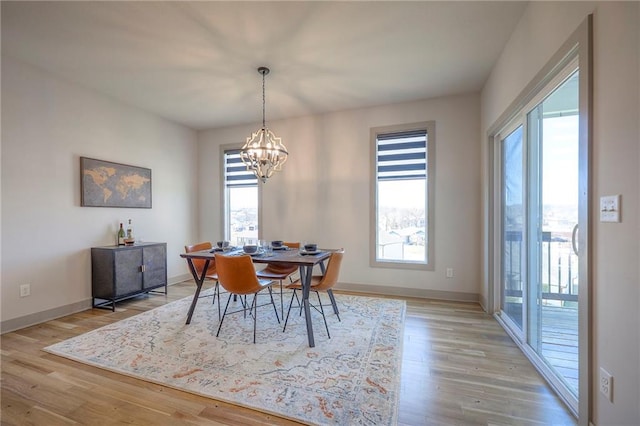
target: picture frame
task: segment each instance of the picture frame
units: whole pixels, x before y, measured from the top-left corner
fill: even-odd
[[[81,206],[86,207],[146,208],[152,208],[152,182],[151,169],[147,168],[84,157],[80,157]]]

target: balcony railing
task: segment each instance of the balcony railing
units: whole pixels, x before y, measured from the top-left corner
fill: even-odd
[[[573,251],[570,238],[561,233],[543,232],[542,234],[540,270],[538,272],[541,285],[541,298],[546,301],[560,301],[560,307],[569,302],[578,302],[578,257]],[[523,283],[526,272],[523,266],[523,247],[522,235],[520,231],[506,231],[504,253],[504,264],[505,296],[512,297],[522,297]]]

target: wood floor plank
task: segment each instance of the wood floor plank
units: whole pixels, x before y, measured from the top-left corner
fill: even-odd
[[[0,340],[1,368],[1,406],[0,419],[2,425],[110,425],[114,424],[167,425],[293,425],[298,422],[114,373],[44,352],[41,348],[193,294],[194,286],[192,281],[169,286],[169,294],[142,296],[117,304],[116,311],[92,309],[3,335]],[[541,424],[576,425],[574,419],[516,346],[492,317],[483,312],[478,304],[406,298],[407,308],[403,344],[403,363],[401,375],[398,424],[402,426],[427,425],[532,425]],[[553,335],[559,344],[565,338],[559,328]]]

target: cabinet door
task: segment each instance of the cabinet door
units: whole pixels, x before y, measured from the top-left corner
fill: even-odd
[[[165,285],[167,280],[166,263],[166,247],[165,244],[143,247],[144,275],[143,289],[149,289]]]
[[[138,292],[142,289],[142,274],[141,267],[143,258],[142,253],[142,249],[127,249],[114,252],[115,260],[115,281],[116,297]]]

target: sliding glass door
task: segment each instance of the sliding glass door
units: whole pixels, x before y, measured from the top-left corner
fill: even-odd
[[[527,114],[528,138],[530,149],[530,198],[529,207],[530,229],[530,274],[531,284],[529,294],[529,344],[544,361],[572,394],[578,395],[578,294],[579,284],[576,233],[578,229],[579,168],[578,71],[573,71],[568,78],[547,97]]]
[[[580,284],[578,271],[579,255],[576,238],[579,227],[579,113],[578,90],[579,74],[575,60],[556,76],[497,136],[499,147],[500,216],[500,319],[530,356],[536,365],[568,402],[576,408],[578,399],[578,295]]]
[[[525,178],[523,172],[524,151],[523,140],[523,126],[519,123],[516,128],[508,131],[507,136],[501,141],[502,173],[502,186],[503,190],[502,209],[503,226],[502,231],[502,286],[501,309],[505,318],[517,334],[522,338],[525,324],[524,286],[526,278],[526,251],[523,245],[525,233]]]

